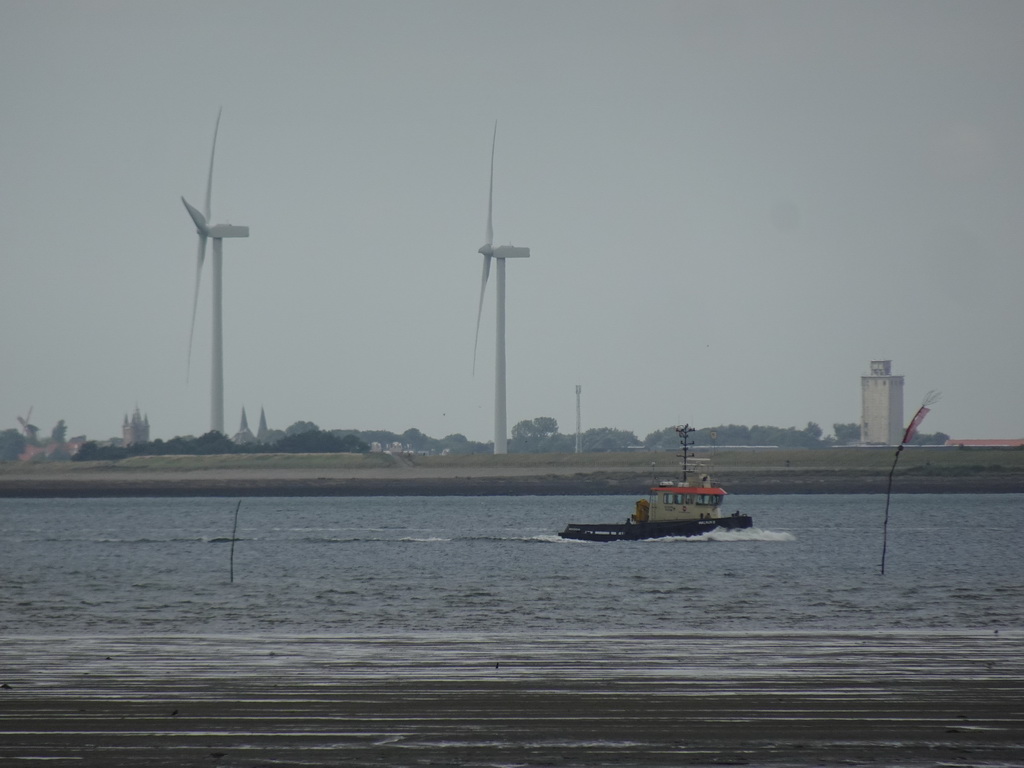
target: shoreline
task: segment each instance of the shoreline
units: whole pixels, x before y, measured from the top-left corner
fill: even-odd
[[[651,470],[631,468],[587,470],[577,467],[393,467],[374,470],[326,468],[258,469],[240,468],[174,471],[110,468],[65,468],[48,466],[42,471],[0,472],[0,498],[78,498],[223,496],[238,497],[271,496],[449,496],[554,495],[645,495],[652,482]],[[818,471],[791,470],[747,471],[733,469],[720,472],[715,479],[732,495],[819,494],[885,494],[888,476],[852,470]],[[897,494],[944,493],[1024,493],[1024,477],[1015,473],[980,473],[963,476],[896,475],[892,490]]]

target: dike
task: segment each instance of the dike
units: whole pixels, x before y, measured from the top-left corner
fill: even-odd
[[[354,477],[270,476],[255,469],[213,473],[191,472],[178,476],[133,476],[132,472],[57,475],[44,477],[0,477],[0,498],[172,497],[333,496],[337,497],[368,496],[635,495],[645,495],[650,484],[649,473],[617,472],[591,472],[567,474],[424,477]],[[881,494],[886,492],[887,476],[849,472],[788,472],[782,473],[734,471],[720,474],[721,485],[733,496],[776,494]],[[1024,476],[1016,473],[981,473],[963,476],[896,475],[892,489],[894,493],[1024,493]]]

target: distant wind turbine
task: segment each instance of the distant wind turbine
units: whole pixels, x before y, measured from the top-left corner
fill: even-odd
[[[495,124],[492,145],[489,197],[486,231],[486,243],[477,251],[484,256],[482,278],[474,345],[474,355],[473,368],[475,373],[476,355],[482,309],[492,258],[497,260],[497,273],[495,389],[495,423],[494,454],[507,454],[506,385],[505,325],[505,259],[510,258],[523,258],[531,256],[528,247],[505,246],[493,247],[493,228],[492,224],[494,161],[497,122]]]
[[[213,323],[211,400],[211,430],[224,433],[223,396],[222,269],[222,239],[249,237],[249,227],[226,224],[209,225],[210,217],[212,181],[216,143],[222,109],[220,109],[216,120],[210,159],[204,210],[200,211],[181,198],[186,209],[195,224],[198,235],[198,249],[194,297],[188,349],[188,365],[189,369],[201,275],[205,257],[207,238],[213,238],[212,290],[213,312]]]

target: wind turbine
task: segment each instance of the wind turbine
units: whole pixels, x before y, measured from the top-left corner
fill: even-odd
[[[212,290],[213,312],[213,323],[211,400],[211,430],[224,433],[223,397],[222,270],[222,239],[227,238],[249,237],[249,227],[226,224],[209,225],[213,168],[217,136],[222,109],[220,109],[216,121],[211,152],[204,209],[200,211],[181,198],[186,209],[195,224],[198,235],[198,248],[194,298],[188,350],[188,364],[189,368],[200,282],[205,257],[207,238],[213,238]]]
[[[494,454],[507,454],[506,385],[505,325],[505,260],[509,258],[524,258],[530,256],[529,248],[508,245],[493,247],[493,228],[492,224],[494,156],[497,123],[495,122],[491,156],[490,185],[486,231],[486,243],[477,251],[484,256],[483,269],[474,347],[474,372],[482,307],[492,259],[497,259],[496,344],[495,371],[495,423]]]

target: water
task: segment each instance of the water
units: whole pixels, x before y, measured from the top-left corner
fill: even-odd
[[[607,543],[564,541],[555,534],[568,522],[625,520],[633,497],[247,498],[241,504],[232,583],[229,579],[233,499],[0,500],[0,765],[45,761],[91,768],[177,768],[182,765],[401,766],[693,766],[943,765],[1020,766],[1024,757],[1024,630],[1024,494],[979,496],[897,496],[892,502],[886,575],[880,575],[884,497],[866,496],[731,496],[728,508],[753,514],[756,529],[687,539]]]
[[[241,502],[232,583],[228,580],[235,499],[0,499],[0,623],[6,635],[282,634],[286,635],[435,632],[701,632],[916,630],[993,630],[1020,628],[1024,605],[1024,494],[978,496],[906,495],[892,499],[885,576],[880,575],[884,496],[864,495],[730,497],[725,510],[752,514],[755,529],[700,538],[604,543],[564,541],[555,534],[568,522],[625,520],[634,497],[488,497],[248,498]]]

